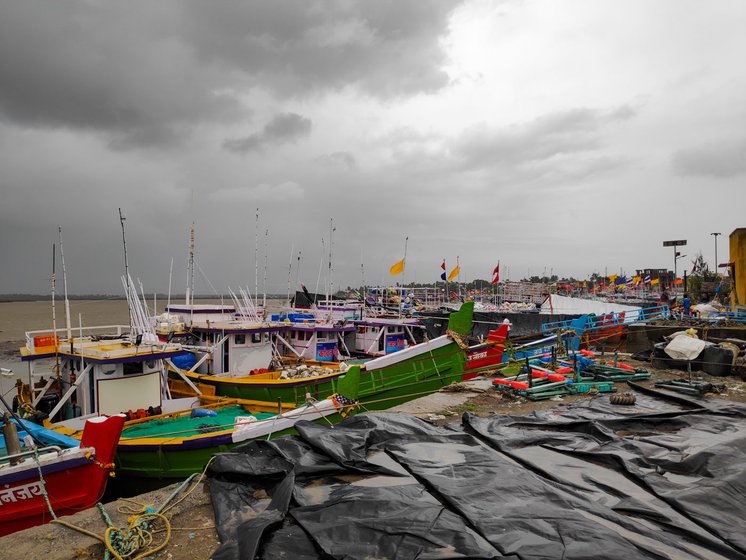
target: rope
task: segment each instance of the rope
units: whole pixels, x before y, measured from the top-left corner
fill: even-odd
[[[46,483],[43,476],[40,462],[38,454],[38,447],[34,447],[34,456],[41,484],[42,490],[42,494],[48,509],[54,521],[58,519],[53,509],[46,488]]]
[[[53,522],[91,537],[103,543],[106,549],[105,558],[111,556],[116,560],[139,560],[155,554],[167,546],[172,532],[171,521],[165,514],[184,501],[202,481],[209,466],[213,459],[211,458],[199,475],[195,473],[189,477],[156,509],[153,504],[142,504],[127,498],[127,502],[140,506],[139,511],[127,505],[119,506],[118,512],[130,516],[128,520],[129,524],[126,528],[115,527],[105,508],[99,502],[97,505],[107,526],[103,536],[97,534],[60,519],[55,519]],[[162,542],[156,546],[152,546],[154,534],[166,532]],[[191,484],[190,489],[176,501],[171,503],[182,491],[186,486]],[[157,528],[156,524],[163,524],[163,528]],[[201,527],[195,529],[206,529],[210,527]]]

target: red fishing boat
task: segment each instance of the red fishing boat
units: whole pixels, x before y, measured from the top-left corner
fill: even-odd
[[[109,474],[113,467],[114,455],[124,423],[124,416],[119,416],[93,418],[86,421],[81,441],[74,446],[65,448],[65,440],[58,439],[56,444],[48,444],[44,433],[50,431],[26,421],[21,423],[18,432],[28,446],[21,447],[17,440],[15,446],[10,443],[5,448],[16,452],[4,453],[0,458],[0,536],[51,521],[50,505],[57,517],[72,514],[92,506],[102,497]],[[38,442],[45,442],[43,447],[31,444],[32,438]],[[51,437],[61,437],[57,434]]]
[[[495,330],[491,330],[488,334],[487,340],[483,343],[469,347],[466,352],[467,361],[464,367],[463,380],[467,380],[475,377],[484,371],[496,366],[502,362],[509,330],[509,324],[505,323]]]

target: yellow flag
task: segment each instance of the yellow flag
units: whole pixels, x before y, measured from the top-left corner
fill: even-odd
[[[402,273],[404,270],[404,266],[405,262],[403,258],[402,260],[401,260],[390,267],[390,274],[392,275],[396,275]]]
[[[608,276],[610,282],[614,282],[618,277],[618,275],[614,274]]]
[[[652,282],[649,282],[653,285],[655,285],[659,284],[659,279],[657,278],[654,279],[650,281]]]
[[[460,269],[458,264],[450,273],[447,278],[448,281],[451,281],[458,276]]]

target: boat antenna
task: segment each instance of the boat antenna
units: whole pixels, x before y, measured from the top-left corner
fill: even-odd
[[[71,322],[69,302],[68,296],[66,270],[63,247],[61,226],[58,226],[58,235],[60,247],[61,260],[63,276],[64,297],[65,305],[65,317],[67,336],[68,340],[71,340],[72,336],[71,327]]]
[[[122,231],[123,244],[124,260],[125,268],[126,290],[129,295],[130,289],[130,279],[128,269],[128,260],[126,246],[125,223],[126,218],[119,207],[119,213],[120,223]],[[130,330],[134,329],[133,328],[132,311],[128,304],[128,313]]]
[[[365,312],[366,292],[364,270],[363,249],[361,246],[361,291],[362,303],[363,303],[361,311],[361,320]]]
[[[267,297],[267,271],[268,249],[268,229],[265,229],[265,235],[264,258],[264,267],[263,290],[263,302],[262,306],[265,313],[266,313]]]
[[[295,285],[296,291],[299,284],[299,272],[300,268],[301,258],[302,251],[298,250],[297,262],[296,271]]]
[[[170,267],[169,278],[169,287],[168,292],[167,307],[166,311],[169,312],[171,297],[172,281],[173,266],[174,260],[172,256]]]
[[[294,246],[295,245],[291,244],[291,248],[288,267],[287,291],[288,308],[290,306],[290,293],[291,277],[292,261],[294,250]]]
[[[53,340],[55,351],[55,371],[57,379],[57,388],[60,400],[62,399],[62,388],[59,359],[59,344],[57,336],[56,313],[55,296],[56,274],[56,247],[53,243],[52,264],[51,287],[52,315],[53,329]]]
[[[193,302],[194,282],[194,273],[195,263],[194,259],[195,247],[195,224],[193,221],[190,226],[189,247],[189,254],[187,274],[187,284],[185,300],[186,305],[192,306]]]
[[[315,294],[319,293],[320,278],[322,273],[324,256],[325,250],[325,244],[323,236],[321,240],[322,244],[322,249],[319,270],[317,278],[317,282],[316,287],[314,293],[314,304],[316,298]]]
[[[333,232],[337,230],[333,226],[333,218],[330,218],[330,238],[329,261],[328,265],[329,273],[329,292],[327,296],[328,305],[332,305],[330,302],[334,295],[333,284],[333,269],[332,265],[333,249]]]
[[[259,208],[256,209],[255,232],[255,253],[254,257],[255,265],[255,288],[254,297],[258,297],[258,232],[259,212]]]

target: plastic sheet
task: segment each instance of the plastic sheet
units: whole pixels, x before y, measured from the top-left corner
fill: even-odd
[[[534,415],[481,418],[465,413],[461,423],[439,428],[408,415],[393,413],[360,414],[332,427],[303,422],[298,424],[299,435],[250,443],[216,457],[209,470],[210,487],[221,543],[215,559],[326,558],[424,558],[595,559],[746,559],[746,499],[746,408],[716,400],[692,400],[647,389],[639,392],[635,407],[610,406],[607,395]]]

